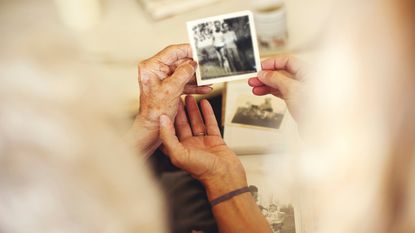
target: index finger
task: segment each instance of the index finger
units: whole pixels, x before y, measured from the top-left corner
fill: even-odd
[[[167,47],[158,53],[152,58],[155,59],[169,66],[182,59],[188,58],[192,58],[192,53],[191,48],[189,44],[180,44],[176,45],[171,45]]]
[[[201,101],[201,108],[203,116],[205,122],[206,128],[208,135],[215,136],[221,136],[221,135],[216,118],[213,110],[211,105],[208,100],[204,99],[202,100]]]
[[[288,55],[277,55],[277,56],[263,60],[261,63],[263,71],[264,70],[285,70],[291,74],[295,75],[300,72],[301,68],[301,66],[300,61],[292,56]]]

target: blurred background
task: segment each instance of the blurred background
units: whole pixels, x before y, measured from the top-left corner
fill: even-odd
[[[333,11],[335,0],[70,0],[0,0],[0,77],[25,77],[24,81],[31,80],[34,69],[39,76],[51,77],[63,86],[72,78],[93,79],[97,89],[106,93],[109,98],[122,99],[122,107],[127,114],[134,114],[138,108],[137,64],[170,44],[188,43],[186,21],[243,10],[252,10],[255,16],[262,57],[283,53],[290,53],[315,66],[315,56],[321,43],[328,48],[320,62],[324,72],[320,73],[311,85],[311,105],[313,115],[307,117],[316,146],[299,157],[296,164],[289,160],[276,163],[268,162],[289,157],[290,155],[258,160],[247,155],[242,160],[247,169],[262,174],[261,168],[269,166],[277,178],[273,177],[268,178],[288,183],[290,172],[298,173],[301,180],[311,188],[313,193],[306,202],[314,203],[314,192],[318,200],[321,222],[327,226],[322,232],[386,232],[378,229],[399,229],[391,232],[413,232],[414,207],[413,156],[413,124],[405,125],[413,115],[405,115],[405,108],[413,108],[413,63],[412,41],[413,13],[400,18],[404,8],[398,3],[411,1],[340,1],[350,6],[350,11]],[[314,221],[314,213],[311,207],[308,213],[303,213],[301,222]],[[401,126],[411,132],[404,134],[397,130],[396,136],[388,127],[390,122],[392,130]],[[400,149],[400,143],[406,143],[403,152],[391,151],[389,147]],[[215,85],[214,95],[221,93],[224,85]],[[263,139],[247,133],[249,142]],[[22,132],[13,130],[18,138],[28,132],[25,128]],[[54,137],[39,137],[51,145],[49,139]],[[298,193],[302,200],[306,193],[301,190]],[[360,231],[356,231],[356,226],[364,226]],[[327,44],[326,32],[331,35]],[[106,144],[99,141],[96,147]],[[28,85],[35,85],[35,78]],[[35,128],[33,132],[44,134]],[[288,185],[278,187],[285,190]],[[282,168],[275,169],[275,164]]]
[[[15,1],[1,0],[0,5],[0,64],[7,66],[17,64],[21,68],[35,67],[60,79],[64,79],[72,76],[97,78],[103,82],[108,82],[113,86],[121,89],[127,112],[137,110],[138,90],[136,76],[136,66],[139,61],[153,55],[158,51],[170,44],[189,42],[185,25],[186,21],[242,10],[251,10],[264,20],[268,15],[273,18],[273,11],[283,12],[276,21],[281,25],[276,25],[275,32],[282,31],[285,37],[269,49],[261,48],[261,55],[265,56],[278,52],[290,52],[303,57],[312,52],[330,16],[331,0],[259,0],[214,0],[206,1],[184,0],[74,0],[70,1],[60,0],[19,0]],[[222,86],[218,85],[215,89],[220,90]]]

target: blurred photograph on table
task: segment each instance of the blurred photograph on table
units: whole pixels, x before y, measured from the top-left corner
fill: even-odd
[[[236,101],[236,110],[233,117],[231,121],[234,124],[242,125],[246,127],[257,127],[267,129],[279,129],[283,120],[286,109],[285,105],[279,105],[277,99],[269,97],[270,96],[256,97],[252,98],[253,95],[243,94],[238,97]]]
[[[154,19],[159,20],[167,18],[182,13],[201,7],[217,2],[224,0],[139,0],[139,2],[143,7],[151,16]]]

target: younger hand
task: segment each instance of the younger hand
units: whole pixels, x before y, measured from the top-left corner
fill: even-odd
[[[252,90],[253,94],[260,96],[270,94],[283,99],[286,103],[290,112],[295,119],[298,119],[299,111],[301,106],[300,101],[300,96],[302,93],[303,80],[304,78],[303,67],[300,61],[293,57],[289,56],[279,56],[267,59],[261,62],[263,71],[259,72],[258,77],[249,79],[248,84],[253,88]]]
[[[222,139],[212,107],[207,100],[201,100],[201,115],[195,99],[190,96],[186,96],[186,107],[189,117],[189,121],[182,105],[179,107],[174,126],[170,118],[164,115],[160,119],[160,137],[167,153],[174,165],[188,172],[194,177],[203,183],[207,188],[209,199],[212,199],[227,192],[246,186],[246,180],[244,168],[235,154],[227,147]]]

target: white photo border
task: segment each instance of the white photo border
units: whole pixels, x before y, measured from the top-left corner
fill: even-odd
[[[259,74],[257,73],[262,70],[260,55],[259,51],[256,31],[253,14],[251,11],[241,11],[232,13],[215,16],[205,18],[196,20],[190,21],[186,23],[190,43],[192,50],[193,59],[199,64],[199,60],[195,43],[193,36],[192,28],[196,25],[210,21],[220,20],[248,16],[253,47],[253,51],[255,60],[256,71],[244,74],[234,75],[222,77],[214,78],[206,80],[202,80],[200,69],[199,65],[196,70],[196,75],[197,85],[200,86],[237,80],[245,79],[255,77]]]

